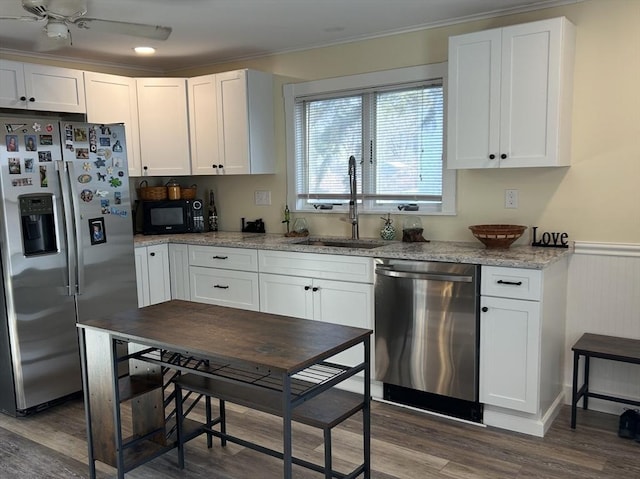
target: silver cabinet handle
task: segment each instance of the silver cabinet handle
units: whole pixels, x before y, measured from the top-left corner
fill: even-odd
[[[440,281],[459,282],[471,283],[473,280],[472,276],[466,275],[445,274],[435,273],[428,273],[388,269],[378,267],[375,271],[375,273],[380,275],[399,278]]]

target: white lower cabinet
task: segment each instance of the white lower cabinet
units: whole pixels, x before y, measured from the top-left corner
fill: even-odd
[[[564,259],[542,270],[532,270],[517,268],[483,266],[481,271],[480,332],[480,400],[484,405],[484,424],[539,436],[543,436],[564,402],[563,376],[567,275],[567,264]]]
[[[257,311],[259,307],[259,298],[257,264],[257,251],[250,249],[209,246],[200,246],[188,245],[188,253],[190,300],[192,301]]]
[[[489,297],[482,297],[481,308],[488,310],[482,313],[480,335],[481,339],[480,386],[480,400],[484,403],[530,413],[536,413],[538,401],[538,391],[540,328],[540,313],[539,302]]]
[[[373,293],[372,258],[271,251],[260,250],[258,254],[260,267],[260,310],[264,312],[369,329],[373,329]],[[352,366],[361,362],[363,355],[362,346],[357,346],[329,359],[333,361]]]
[[[169,249],[167,244],[158,244],[160,245],[141,246],[135,248],[135,261],[137,281],[138,303],[139,307],[142,307],[167,301],[171,299],[171,293],[169,271]]]
[[[181,300],[190,300],[189,260],[188,259],[188,245],[172,243],[169,246],[169,264],[170,280],[171,298]]]

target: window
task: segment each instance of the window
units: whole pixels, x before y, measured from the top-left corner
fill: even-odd
[[[373,212],[418,209],[420,214],[455,214],[455,172],[444,169],[444,103],[446,64],[438,64],[289,85],[285,85],[285,104],[287,115],[288,201],[297,210],[330,209],[343,212],[347,209],[350,193],[348,162],[352,155],[356,159],[357,195],[360,212]]]

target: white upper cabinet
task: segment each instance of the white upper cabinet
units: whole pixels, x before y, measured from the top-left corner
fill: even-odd
[[[77,113],[86,113],[84,84],[82,71],[56,67],[4,60],[0,60],[0,107],[32,110]]]
[[[575,40],[575,27],[564,17],[455,36],[449,38],[448,115],[447,167],[453,169],[476,168],[568,166],[570,161],[573,67]]]
[[[191,174],[187,101],[186,79],[182,78],[136,78],[138,106],[140,145],[142,170],[142,176],[178,176]]]
[[[189,122],[191,149],[191,157],[192,175],[211,175],[217,173],[218,165],[222,163],[220,155],[218,127],[217,100],[215,74],[191,78],[187,80],[188,90]]]
[[[189,108],[191,136],[193,174],[215,174],[222,175],[245,174],[266,174],[275,172],[275,157],[273,118],[273,84],[272,75],[257,71],[244,69],[188,79],[189,89]],[[217,131],[217,137],[212,133]]]
[[[130,176],[141,176],[140,150],[138,124],[138,114],[136,80],[132,78],[92,72],[85,72],[84,77],[87,113],[87,120],[92,123],[124,123],[126,137],[128,168]]]

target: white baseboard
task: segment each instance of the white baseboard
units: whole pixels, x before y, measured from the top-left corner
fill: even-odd
[[[490,426],[539,437],[543,437],[560,411],[560,407],[564,404],[564,394],[562,391],[556,398],[544,415],[539,417],[488,405],[485,405],[484,412],[484,424]]]

